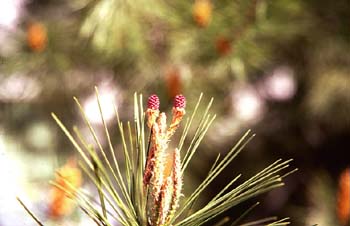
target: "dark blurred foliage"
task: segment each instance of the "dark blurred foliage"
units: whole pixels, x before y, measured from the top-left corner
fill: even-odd
[[[38,187],[39,182],[50,178],[51,172],[73,153],[73,147],[58,129],[49,115],[53,111],[69,126],[77,125],[82,128],[82,120],[71,96],[78,96],[93,119],[96,109],[91,98],[95,84],[105,94],[107,103],[112,96],[118,104],[122,119],[132,120],[132,100],[134,92],[142,92],[146,98],[149,94],[158,93],[162,102],[170,106],[172,97],[179,91],[187,96],[189,113],[201,91],[207,102],[212,95],[215,99],[214,110],[219,116],[200,149],[191,170],[191,180],[198,181],[203,177],[218,153],[228,151],[230,147],[246,129],[250,128],[258,135],[220,179],[213,184],[208,191],[208,197],[218,192],[232,176],[241,173],[246,178],[279,157],[296,159],[292,164],[301,170],[287,178],[286,186],[258,199],[263,201],[248,219],[273,215],[292,217],[292,225],[336,225],[336,220],[324,221],[320,205],[334,198],[339,173],[350,164],[348,156],[350,145],[350,3],[346,0],[296,0],[204,1],[209,6],[196,12],[196,1],[118,0],[69,0],[64,1],[42,0],[16,0],[0,2],[0,133],[3,144],[1,154],[5,159],[13,150],[25,166],[28,155],[37,160],[36,164],[49,164],[47,173],[25,174],[24,179]],[[238,207],[226,214],[234,216],[240,215]],[[34,23],[40,31],[30,34],[29,29]],[[15,143],[15,149],[7,149],[9,139]],[[5,214],[0,211],[0,226]],[[112,129],[116,124],[112,120],[109,125]],[[171,109],[162,104],[162,110]],[[23,167],[28,170],[36,165]],[[335,204],[329,203],[329,208]]]

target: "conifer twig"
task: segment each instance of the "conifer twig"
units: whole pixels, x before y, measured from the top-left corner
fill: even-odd
[[[97,189],[100,201],[93,201],[90,196],[63,178],[65,185],[53,182],[51,184],[63,191],[68,197],[73,199],[83,211],[89,217],[99,225],[108,226],[112,225],[111,218],[116,219],[122,226],[199,226],[209,221],[242,202],[248,199],[284,185],[283,178],[297,170],[284,171],[292,160],[283,161],[279,159],[237,186],[241,173],[231,178],[228,184],[206,204],[198,209],[195,209],[195,204],[205,190],[229,165],[255,135],[248,130],[225,155],[218,154],[203,181],[189,194],[184,202],[180,203],[184,185],[183,178],[185,172],[216,116],[210,113],[213,98],[207,104],[197,124],[193,137],[188,140],[188,146],[184,148],[190,128],[195,121],[194,118],[199,111],[202,98],[201,94],[192,113],[187,119],[179,142],[175,150],[168,150],[168,145],[171,138],[178,129],[185,113],[186,99],[181,94],[175,97],[170,125],[166,123],[166,114],[159,112],[159,98],[153,94],[148,100],[146,112],[144,111],[142,95],[134,94],[134,123],[127,122],[126,131],[118,115],[117,106],[114,105],[115,115],[121,141],[125,167],[120,168],[110,134],[103,114],[101,101],[97,87],[95,87],[96,96],[109,151],[112,159],[107,154],[104,147],[87,117],[86,113],[77,98],[74,99],[93,138],[97,149],[85,139],[77,127],[73,127],[74,137],[56,115],[52,113],[53,118],[84,160],[79,162],[79,166]],[[233,219],[231,226],[235,226],[244,217],[259,203],[256,203],[241,214],[237,219]],[[240,226],[250,226],[273,221],[276,218],[267,218],[247,223]],[[289,224],[287,218],[269,224],[269,226],[280,226]],[[20,203],[39,225],[43,225],[25,205],[17,198]],[[223,225],[232,219],[225,217],[215,225]],[[146,138],[145,125],[149,127],[149,139]],[[111,212],[107,211],[106,203],[112,208]]]

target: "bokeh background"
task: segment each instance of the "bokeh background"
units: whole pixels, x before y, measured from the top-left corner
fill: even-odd
[[[94,94],[94,85],[98,86],[103,104],[103,110],[110,128],[116,128],[112,101],[117,104],[123,121],[132,119],[133,93],[138,92],[146,96],[155,93],[161,98],[161,110],[169,111],[174,96],[182,92],[188,99],[188,113],[192,109],[199,95],[203,91],[205,102],[214,97],[213,111],[218,115],[188,172],[192,187],[205,176],[217,154],[226,152],[247,129],[251,128],[257,135],[238,158],[207,191],[209,197],[226,184],[232,176],[241,173],[247,177],[278,158],[294,158],[292,165],[300,170],[287,178],[285,186],[258,198],[262,203],[245,220],[268,216],[291,217],[292,225],[312,225],[333,226],[346,224],[346,219],[338,219],[337,204],[350,201],[340,197],[337,184],[349,184],[349,175],[339,183],[339,175],[349,166],[350,136],[350,2],[346,0],[277,0],[198,0],[192,1],[168,0],[0,0],[0,226],[36,225],[14,198],[19,195],[33,211],[49,225],[91,225],[79,211],[57,217],[50,217],[52,187],[47,182],[55,178],[55,171],[77,154],[49,114],[54,111],[70,128],[74,125],[84,128],[82,119],[72,97],[78,97],[97,131],[103,130]],[[226,216],[236,216],[243,205],[232,209]],[[85,181],[82,186],[89,188],[89,182]]]

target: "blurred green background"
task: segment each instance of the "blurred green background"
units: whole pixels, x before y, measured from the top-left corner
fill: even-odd
[[[350,137],[350,2],[346,0],[223,0],[219,1],[201,0],[191,1],[168,0],[0,0],[0,179],[0,226],[35,225],[15,200],[16,195],[21,196],[48,225],[89,225],[79,211],[60,220],[49,219],[46,214],[48,208],[49,180],[54,179],[54,172],[76,153],[72,146],[51,118],[50,113],[55,112],[69,128],[75,125],[85,128],[72,96],[78,97],[97,131],[103,131],[93,87],[98,86],[103,104],[103,110],[109,126],[116,129],[112,100],[117,104],[123,121],[132,119],[133,93],[138,92],[146,96],[155,93],[161,98],[161,110],[169,111],[174,95],[181,93],[187,97],[189,113],[202,91],[207,101],[214,96],[213,112],[219,115],[201,146],[188,175],[194,184],[184,184],[190,188],[203,178],[218,153],[225,153],[247,129],[251,128],[257,135],[240,156],[208,191],[208,198],[226,184],[231,176],[240,173],[246,178],[278,158],[294,158],[293,166],[301,170],[287,178],[285,187],[258,198],[262,203],[246,220],[268,216],[291,217],[292,225],[339,225],[336,212],[338,176],[349,165]],[[239,207],[227,212],[227,216],[236,216],[241,212]],[[90,186],[86,180],[84,187]]]

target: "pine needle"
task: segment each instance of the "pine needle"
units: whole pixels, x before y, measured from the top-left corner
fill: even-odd
[[[33,212],[29,210],[29,208],[23,203],[19,197],[16,197],[17,200],[22,206],[26,211],[38,225],[43,226],[45,225],[37,218]]]

